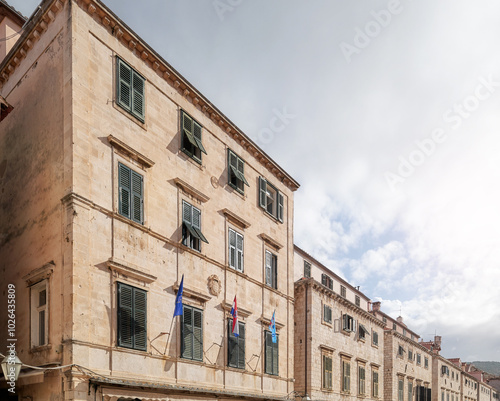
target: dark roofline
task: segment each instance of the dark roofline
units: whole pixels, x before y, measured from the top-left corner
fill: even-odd
[[[14,21],[16,23],[22,27],[26,21],[28,19],[24,16],[18,11],[4,0],[0,0],[0,21],[3,20],[3,17],[8,17]]]
[[[371,302],[371,299],[362,292],[340,277],[312,256],[302,249],[295,244],[294,245],[294,249],[298,252],[302,254],[309,259],[315,263],[323,268],[337,279],[343,283],[353,291],[358,294],[362,296],[364,298],[369,302]]]
[[[380,310],[376,311],[372,311],[372,313],[376,314],[378,313],[389,319],[393,322],[397,324],[397,325],[404,326],[405,329],[409,332],[414,335],[419,339],[421,338],[421,336],[412,330],[408,328],[408,327],[406,324],[398,322],[397,319],[395,319],[384,312]]]
[[[139,42],[138,44],[151,55],[152,55],[168,69],[175,74],[177,80],[181,82],[194,95],[203,101],[220,119],[226,123],[233,133],[234,137],[242,137],[246,143],[250,145],[245,146],[248,152],[254,154],[255,159],[288,188],[293,192],[299,188],[300,184],[265,152],[246,134],[240,129],[225,115],[176,70],[145,41],[140,37],[112,11],[100,0],[83,0],[86,5],[93,3],[99,7],[104,13],[109,15],[113,20],[113,27],[117,25],[122,27],[126,30],[128,35]],[[0,64],[0,80],[2,72],[11,61],[14,56],[24,44],[25,41],[47,12],[57,0],[43,0],[26,23],[25,28],[17,42]],[[64,1],[74,1],[72,0],[61,0]],[[82,4],[78,5],[83,8]],[[84,7],[84,11],[88,12]]]
[[[236,130],[240,134],[270,161],[274,167],[284,175],[290,181],[290,185],[284,185],[290,188],[293,192],[299,188],[300,184],[289,174],[281,167],[259,146],[242,130],[235,124],[199,91],[181,74],[174,68],[144,40],[109,8],[100,0],[88,0],[89,3],[93,1],[120,23],[123,27],[135,36],[147,50],[157,58],[176,74],[178,78],[182,80],[186,86],[195,90],[196,94],[200,96],[204,101]],[[268,170],[273,171],[269,167]]]

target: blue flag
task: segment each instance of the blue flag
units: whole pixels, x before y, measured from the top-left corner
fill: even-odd
[[[233,318],[232,328],[232,332],[235,337],[238,337],[239,335],[238,315],[237,308],[237,303],[236,296],[235,296],[232,307],[231,312],[230,312]]]
[[[277,342],[276,328],[275,317],[275,312],[274,310],[273,315],[271,321],[269,325],[269,328],[271,332],[272,336],[272,342],[275,343]]]
[[[173,317],[180,315],[182,316],[183,314],[182,293],[183,295],[183,284],[184,276],[183,274],[181,281],[176,297],[175,304],[175,308]]]

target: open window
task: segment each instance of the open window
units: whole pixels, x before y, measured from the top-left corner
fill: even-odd
[[[238,156],[235,153],[228,149],[228,179],[229,185],[235,189],[242,194],[244,194],[244,185],[249,186],[244,173],[245,162]]]
[[[278,191],[276,187],[275,187],[262,177],[259,177],[259,205],[270,215],[281,222],[283,222],[284,208],[284,197],[282,193]]]
[[[201,231],[201,211],[192,205],[185,201],[183,201],[183,218],[182,241],[183,245],[187,246],[197,251],[201,251],[201,241],[208,243],[207,239],[205,237]]]
[[[189,156],[199,163],[201,163],[202,157],[201,152],[207,154],[202,142],[202,126],[185,112],[181,110],[181,146],[183,151]]]

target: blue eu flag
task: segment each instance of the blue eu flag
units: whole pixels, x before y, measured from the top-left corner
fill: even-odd
[[[175,308],[173,317],[180,315],[183,315],[183,306],[182,302],[183,286],[184,275],[183,274],[181,281],[176,297],[175,304]]]

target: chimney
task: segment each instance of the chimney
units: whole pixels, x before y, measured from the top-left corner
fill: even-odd
[[[372,311],[376,312],[380,311],[381,306],[381,302],[379,301],[377,301],[372,303]]]
[[[402,324],[403,322],[403,317],[402,316],[398,316],[397,318],[397,322]]]

